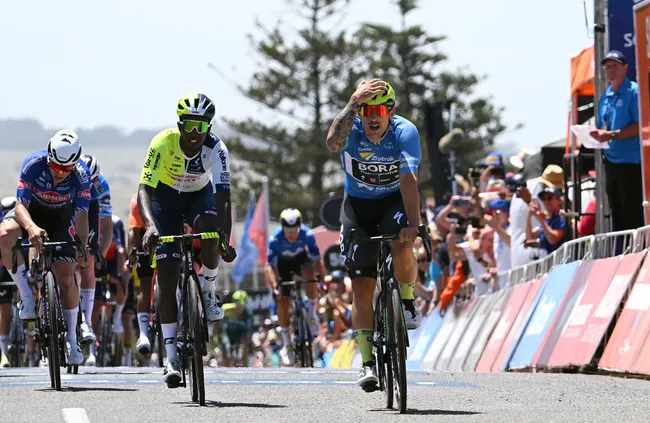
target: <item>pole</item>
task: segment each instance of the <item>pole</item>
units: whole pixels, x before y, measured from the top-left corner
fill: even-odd
[[[457,195],[457,187],[455,175],[456,175],[456,163],[455,150],[450,150],[449,160],[451,177],[452,191],[452,196]],[[449,114],[448,118],[449,126],[449,131],[452,131],[454,128],[455,106],[454,102],[449,105]]]
[[[595,80],[594,109],[596,120],[598,117],[598,106],[599,100],[606,90],[607,86],[604,73],[602,69],[601,62],[605,54],[607,39],[607,29],[606,25],[607,7],[606,0],[594,0],[594,60]],[[605,187],[606,183],[605,167],[603,161],[603,149],[595,149],[594,153],[594,157],[596,176],[596,196],[597,200],[596,221],[596,233],[604,233],[610,231],[609,210],[609,205]]]

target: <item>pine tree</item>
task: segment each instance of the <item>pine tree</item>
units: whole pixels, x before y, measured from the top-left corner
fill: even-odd
[[[308,223],[318,224],[318,204],[331,186],[339,186],[341,180],[339,158],[326,149],[325,140],[330,122],[347,100],[360,76],[352,70],[356,67],[354,52],[344,33],[325,28],[335,17],[339,16],[349,0],[301,0],[288,2],[307,23],[298,31],[299,39],[290,45],[279,25],[271,30],[258,22],[257,26],[264,34],[264,40],[255,40],[250,36],[255,53],[259,56],[261,70],[255,73],[247,87],[240,89],[244,95],[285,116],[284,121],[270,122],[252,118],[242,121],[225,120],[230,127],[247,136],[262,140],[254,146],[246,145],[239,140],[229,141],[228,145],[234,157],[241,163],[233,169],[238,179],[259,192],[260,176],[267,176],[269,181],[271,217],[277,216],[284,207],[296,207],[302,210]],[[239,205],[247,205],[248,191],[235,185],[233,189]],[[287,115],[292,122],[286,123]]]

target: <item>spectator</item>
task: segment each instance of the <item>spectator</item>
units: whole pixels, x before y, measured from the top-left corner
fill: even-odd
[[[475,290],[477,297],[486,293],[490,290],[489,283],[490,279],[488,271],[491,267],[495,267],[493,252],[494,234],[493,230],[488,227],[481,230],[478,241],[472,242],[472,240],[457,244],[456,235],[457,225],[452,225],[449,237],[449,256],[452,261],[468,261],[471,272],[475,280],[476,285]]]
[[[561,192],[553,187],[546,187],[539,195],[540,200],[544,203],[547,213],[546,217],[539,204],[534,202],[529,205],[528,220],[526,228],[527,237],[526,244],[532,246],[538,246],[543,249],[548,253],[555,251],[560,246],[564,243],[568,232],[568,228],[566,220],[560,212],[562,203]],[[531,222],[533,216],[542,222],[542,226],[534,228]]]
[[[605,150],[606,190],[612,213],[613,226],[616,231],[639,228],[644,225],[642,185],[640,142],[639,135],[638,84],[627,79],[628,63],[626,57],[619,51],[611,50],[601,62],[606,77],[610,84],[605,93],[600,98],[598,108],[597,130],[592,131],[591,135],[600,141],[609,143],[609,148]]]
[[[489,210],[491,214],[487,214],[483,217],[487,225],[494,229],[494,254],[496,265],[496,272],[504,272],[511,269],[511,253],[510,249],[511,239],[509,228],[510,226],[509,217],[510,204],[507,200],[492,200],[489,205]]]
[[[595,198],[589,202],[584,212],[590,214],[595,214],[593,215],[586,215],[581,218],[578,224],[578,235],[581,237],[593,235],[595,233],[596,219],[595,215],[597,206],[596,198]]]
[[[554,165],[549,165],[543,172],[541,177],[528,180],[523,187],[521,183],[517,188],[516,194],[513,196],[510,207],[511,260],[511,264],[512,268],[519,267],[546,255],[546,251],[536,248],[526,247],[525,242],[527,238],[526,231],[526,227],[528,220],[528,208],[532,198],[537,196],[544,188],[552,186],[561,189],[563,182],[563,171],[561,167]],[[533,218],[532,224],[534,228],[542,224],[537,219],[537,218]]]

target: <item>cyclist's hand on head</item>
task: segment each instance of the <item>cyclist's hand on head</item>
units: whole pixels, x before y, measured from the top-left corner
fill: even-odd
[[[386,91],[386,82],[382,80],[376,78],[368,81],[364,80],[360,82],[351,98],[358,104],[361,104],[366,102],[377,95]]]
[[[400,242],[404,242],[415,241],[415,240],[418,236],[419,232],[417,227],[408,227],[406,228],[402,228],[399,235],[399,240]]]
[[[30,242],[35,249],[37,254],[41,252],[43,241],[48,241],[48,236],[45,230],[41,228],[34,224],[28,228],[27,231]]]
[[[148,254],[151,253],[150,248],[158,242],[159,236],[156,226],[151,226],[146,228],[145,232],[142,239],[142,244],[144,252]]]

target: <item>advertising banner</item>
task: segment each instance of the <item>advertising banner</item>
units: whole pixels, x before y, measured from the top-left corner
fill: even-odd
[[[635,283],[631,291],[599,363],[599,367],[606,370],[630,371],[641,350],[650,330],[650,256],[646,256],[641,268],[638,273]]]
[[[454,372],[458,372],[462,371],[462,367],[478,334],[486,320],[490,309],[497,297],[496,293],[480,298],[479,302],[475,307],[476,310],[473,314],[467,326],[463,332],[462,337],[448,365],[448,370]]]
[[[447,371],[449,363],[472,316],[477,307],[476,306],[483,298],[473,298],[466,303],[462,308],[454,329],[449,337],[435,366],[435,369],[441,371]]]
[[[497,297],[491,307],[487,316],[486,320],[474,342],[465,362],[462,370],[467,371],[474,371],[488,341],[496,325],[500,318],[510,294],[510,290],[503,290],[495,294]]]
[[[541,297],[528,323],[509,364],[509,369],[525,369],[530,367],[541,343],[561,303],[579,265],[580,261],[563,264],[554,267],[548,275]]]
[[[628,73],[628,77],[632,80],[636,81],[636,58],[634,30],[634,4],[640,2],[640,0],[610,0],[608,3],[608,21],[607,25],[609,37],[608,42],[609,50],[617,50],[622,52],[626,57],[629,64]]]
[[[639,102],[639,130],[641,141],[641,156],[643,191],[643,200],[650,202],[650,40],[650,2],[646,2],[635,5],[634,12],[636,51],[637,62],[636,67],[629,66],[638,76],[637,80],[639,92],[638,98]],[[650,224],[650,207],[645,207],[645,225]]]

